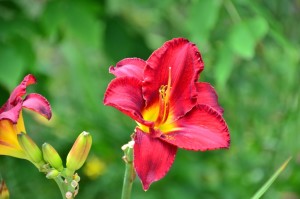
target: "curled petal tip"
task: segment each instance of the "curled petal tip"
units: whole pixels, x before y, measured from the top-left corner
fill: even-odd
[[[48,102],[46,98],[45,98],[41,95],[36,93],[32,93],[32,94],[27,95],[23,102],[23,107],[27,108],[40,114],[49,120],[51,119],[52,115],[51,107],[49,102]]]
[[[123,76],[129,77],[133,77],[138,79],[142,81],[143,79],[143,71],[146,64],[147,63],[143,60],[138,58],[125,58],[117,63],[115,67],[111,66],[109,69],[109,72],[117,77],[125,77]]]
[[[143,190],[146,192],[150,187],[150,185],[148,183],[146,184],[141,185],[143,186]]]
[[[8,100],[0,109],[0,120],[5,119],[11,120],[14,124],[16,124],[20,114],[22,107],[27,108],[36,112],[37,112],[49,120],[50,119],[52,115],[51,108],[49,103],[44,97],[40,95],[35,93],[27,95],[25,99],[21,98],[26,94],[26,89],[28,85],[34,84],[36,83],[36,79],[33,75],[29,74],[29,75],[25,76],[23,80],[13,91],[10,96]]]
[[[25,81],[26,86],[37,83],[37,81],[34,75],[30,74],[29,74],[26,76],[25,77],[23,80],[24,83]]]

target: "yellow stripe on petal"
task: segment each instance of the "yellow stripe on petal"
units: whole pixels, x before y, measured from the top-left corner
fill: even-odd
[[[156,119],[158,118],[158,115],[160,111],[160,108],[159,103],[156,103],[150,107],[146,109],[142,112],[143,118],[147,121],[151,121],[155,122],[154,127],[154,129],[158,129],[164,134],[180,129],[177,126],[176,122],[174,122],[174,115],[172,111],[171,110],[168,112],[168,116],[163,123],[157,123]],[[150,126],[147,126],[137,122],[137,123],[139,127],[143,132],[148,133],[150,132],[149,127]]]
[[[27,157],[23,150],[21,149],[14,148],[9,146],[3,145],[0,143],[0,155],[4,155],[13,157],[23,159],[27,159]]]
[[[177,127],[177,126],[175,122],[171,123],[165,123],[160,125],[158,129],[164,134],[166,134],[173,131],[179,130],[181,128]]]
[[[17,134],[22,133],[20,132],[26,133],[24,122],[22,114],[22,111],[20,111],[19,118],[17,122],[16,128],[16,132]]]
[[[10,146],[14,148],[21,149],[21,148],[18,142],[17,137],[16,125],[15,125],[9,120],[0,120],[0,142],[5,143],[6,143]]]
[[[159,106],[157,103],[148,108],[144,110],[143,109],[142,116],[143,114],[143,119],[147,121],[153,121],[153,122],[157,119],[159,112]],[[136,121],[139,127],[143,132],[148,133],[149,133],[149,127],[140,123]]]
[[[9,120],[0,120],[0,155],[5,155],[23,159],[27,159],[27,157],[23,150],[19,144],[17,138],[17,133],[16,129],[18,128],[22,129],[23,124],[22,122],[20,126],[15,125]],[[19,121],[23,122],[22,115],[21,117],[21,121],[19,118]]]
[[[157,119],[159,112],[159,105],[160,104],[156,103],[154,104],[150,107],[144,110],[143,109],[142,116],[143,114],[143,119],[147,121],[153,121],[153,122]]]

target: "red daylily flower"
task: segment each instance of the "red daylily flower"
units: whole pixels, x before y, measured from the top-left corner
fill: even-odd
[[[52,115],[51,108],[49,103],[44,97],[39,94],[35,93],[28,94],[24,99],[22,98],[26,93],[26,87],[37,82],[33,75],[27,75],[23,80],[13,91],[10,96],[8,100],[0,109],[0,155],[5,155],[12,156],[17,158],[28,159],[23,150],[19,144],[17,138],[17,134],[22,133],[20,132],[26,133],[26,132],[22,115],[22,108],[26,108],[36,112],[48,119],[50,119]]]
[[[194,44],[183,38],[177,38],[167,42],[153,53],[146,61],[136,58],[128,58],[121,61],[114,67],[110,67],[110,72],[116,76],[108,86],[104,98],[104,105],[113,106],[136,121],[137,125],[134,136],[134,166],[137,174],[141,180],[144,190],[148,189],[151,183],[164,177],[173,163],[178,148],[182,148],[188,150],[198,150],[203,151],[229,147],[230,141],[229,131],[226,123],[222,116],[223,110],[218,103],[218,98],[214,89],[209,83],[197,82],[199,77],[200,72],[205,68],[200,54],[197,48]]]

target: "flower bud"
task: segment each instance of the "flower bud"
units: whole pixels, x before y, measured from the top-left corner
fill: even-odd
[[[9,199],[9,193],[8,189],[4,180],[1,180],[0,183],[0,198],[3,199]]]
[[[57,152],[50,144],[46,143],[45,142],[42,146],[43,156],[45,161],[49,163],[51,166],[59,171],[62,171],[63,169],[63,165],[62,160],[60,156]]]
[[[21,133],[17,135],[18,141],[20,145],[28,157],[30,161],[36,164],[43,162],[42,152],[41,151],[34,141],[26,134],[25,133]]]
[[[91,147],[92,143],[92,139],[91,135],[87,132],[83,131],[78,137],[72,147],[67,157],[66,165],[69,170],[73,172],[81,168],[84,163],[85,162]]]
[[[53,179],[57,177],[60,173],[58,170],[54,169],[53,169],[49,171],[46,176],[47,179]]]

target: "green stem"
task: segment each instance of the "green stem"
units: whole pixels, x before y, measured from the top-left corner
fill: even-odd
[[[54,179],[58,186],[62,195],[62,198],[64,199],[67,197],[65,196],[66,192],[65,187],[63,183],[64,183],[62,178],[59,176],[55,178]]]
[[[135,174],[133,166],[133,149],[130,147],[128,147],[125,151],[125,155],[123,158],[126,164],[125,173],[124,177],[122,194],[121,199],[130,199],[131,195],[132,186],[135,176]]]
[[[231,0],[227,0],[226,2],[225,0],[225,7],[227,10],[232,19],[235,23],[239,23],[241,20],[241,18],[236,8],[232,2]]]

